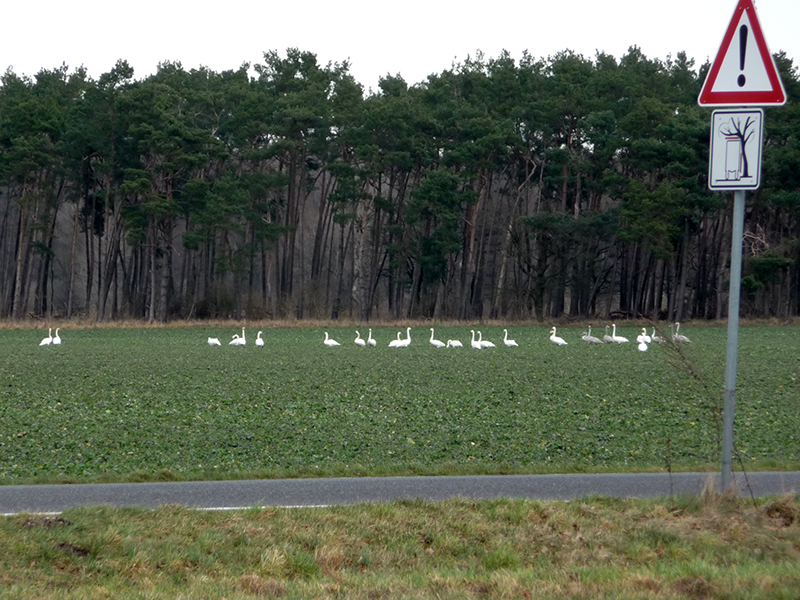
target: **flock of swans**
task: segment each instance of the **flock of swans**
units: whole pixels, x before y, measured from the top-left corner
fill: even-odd
[[[588,325],[588,330],[581,335],[581,340],[591,344],[601,344],[612,343],[621,344],[628,343],[629,339],[623,336],[617,335],[616,324],[605,325],[605,333],[602,339],[592,335],[592,327]],[[665,343],[665,339],[657,334],[654,326],[650,335],[644,327],[636,338],[638,351],[646,352],[650,343]],[[435,338],[434,328],[430,327],[429,344],[437,348],[463,348],[462,342],[456,339],[449,339],[445,342]],[[477,332],[477,340],[475,330],[470,330],[471,336],[470,346],[474,349],[484,349],[497,347],[493,342],[483,339],[481,331]],[[411,345],[411,327],[406,327],[406,338],[402,338],[402,331],[398,331],[396,339],[389,342],[388,346],[392,348],[407,347]],[[370,327],[367,339],[362,338],[360,333],[357,329],[354,345],[361,347],[377,347],[377,342],[372,336],[372,330]],[[54,336],[50,327],[46,337],[40,341],[39,346],[60,345],[62,341],[59,332],[60,328],[56,328]],[[680,333],[680,322],[670,326],[672,341],[676,343],[692,343],[688,337]],[[558,346],[569,345],[565,339],[557,335],[557,329],[554,325],[550,331],[549,340]],[[229,346],[247,346],[244,326],[241,335],[233,334]],[[507,347],[518,347],[517,341],[509,339],[507,329],[503,329],[504,334],[503,343]],[[339,342],[330,337],[326,330],[323,343],[329,347],[341,346]],[[256,347],[264,347],[263,331],[259,330],[255,342]],[[222,346],[221,340],[216,337],[208,337],[208,346]]]
[[[616,333],[616,323],[605,327],[605,334],[602,340],[592,335],[591,326],[582,334],[581,339],[589,344],[598,344],[615,343],[619,344],[628,343],[629,339]],[[641,332],[636,338],[638,351],[645,352],[651,343],[665,343],[665,339],[657,334],[654,326],[651,334],[647,334],[646,328],[642,328]],[[448,339],[446,343],[435,338],[435,328],[430,328],[429,344],[437,348],[463,348],[462,342],[455,339]],[[475,349],[495,348],[495,344],[488,340],[483,340],[481,331],[477,332],[477,340],[475,330],[470,330],[471,336],[470,346]],[[397,332],[397,337],[389,342],[388,346],[392,348],[411,346],[411,327],[407,327],[405,338],[402,331]],[[365,341],[357,329],[354,343],[358,346],[377,346],[376,340],[372,336],[372,329],[369,329],[368,337]],[[671,337],[673,342],[680,343],[690,343],[691,339],[680,333],[680,324],[675,322]],[[558,346],[568,345],[567,341],[557,335],[557,327],[551,327],[549,340]],[[503,344],[508,347],[518,347],[517,341],[508,338],[508,329],[504,329]],[[333,339],[325,332],[324,344],[330,347],[341,346],[339,342]]]
[[[58,333],[61,328],[56,328],[54,336],[52,333],[52,328],[48,328],[48,336],[44,338],[40,341],[39,346],[60,345],[62,340]]]
[[[581,336],[582,340],[590,344],[628,343],[630,339],[617,334],[616,324],[605,325],[605,333],[602,339],[592,335],[591,325]],[[648,334],[646,328],[642,328],[636,339],[638,351],[646,352],[651,343],[665,343],[665,339],[657,334],[654,326],[651,334]],[[464,346],[460,340],[450,339],[444,342],[435,338],[435,330],[431,326],[429,344],[436,348],[460,348]],[[405,338],[402,331],[397,331],[397,337],[388,343],[388,347],[393,348],[409,347],[411,343],[411,327],[406,327]],[[483,339],[481,331],[477,331],[477,340],[475,330],[470,330],[471,335],[470,346],[474,349],[496,348],[496,344],[488,340]],[[370,328],[366,339],[362,338],[359,331],[355,330],[356,336],[353,342],[358,347],[376,347],[377,343]],[[680,333],[680,323],[671,324],[671,340],[676,343],[690,343],[691,339]],[[569,343],[563,338],[557,335],[557,329],[554,325],[550,330],[549,340],[558,346],[565,346]],[[245,328],[242,328],[242,335],[234,334],[228,345],[235,346],[246,346]],[[504,329],[503,344],[508,348],[518,347],[518,342],[508,337],[508,330]],[[342,346],[339,342],[329,336],[326,330],[323,342],[326,347],[333,347]],[[255,343],[257,347],[264,347],[264,342],[262,331],[258,331]],[[209,337],[207,342],[211,346],[222,346],[220,339]]]
[[[605,326],[605,333],[602,340],[592,335],[590,325],[587,332],[582,333],[581,339],[586,342],[592,344],[597,344],[614,343],[621,344],[630,342],[626,337],[617,335],[616,330],[616,324],[611,324],[612,332],[609,336],[609,325]],[[646,328],[642,328],[640,334],[636,337],[638,351],[643,352],[648,350],[649,344],[654,343],[664,344],[667,341],[656,333],[655,327],[652,327],[652,334],[648,334]],[[686,336],[680,333],[680,323],[676,323],[670,326],[672,332],[671,337],[672,341],[676,343],[691,343],[691,340]],[[556,341],[554,338],[555,334],[555,327],[552,330],[551,340]],[[566,342],[559,337],[555,339],[560,340],[565,346]]]

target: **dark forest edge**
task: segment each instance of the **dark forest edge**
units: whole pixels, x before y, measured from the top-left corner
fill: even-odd
[[[221,73],[164,62],[155,74],[138,81],[125,60],[97,79],[65,66],[26,77],[8,71],[0,77],[0,318],[8,321],[177,322],[211,319],[288,322],[298,321],[589,321],[593,319],[718,320],[726,318],[730,246],[731,196],[706,190],[710,112],[695,103],[709,64],[697,68],[685,54],[654,61],[633,46],[621,60],[601,53],[591,59],[566,51],[545,59],[477,56],[410,87],[399,75],[382,78],[377,92],[366,94],[345,62],[319,65],[314,54],[294,49],[265,53],[263,63]],[[800,81],[792,60],[780,52],[775,58],[790,100],[784,108],[766,109],[762,188],[747,195],[742,316],[784,322],[800,314]]]

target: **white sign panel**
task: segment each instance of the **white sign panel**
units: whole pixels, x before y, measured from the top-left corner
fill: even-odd
[[[786,93],[772,56],[767,46],[752,0],[738,0],[737,7],[727,29],[721,45],[698,98],[698,103],[702,106],[744,106],[781,105],[786,102]]]
[[[727,109],[714,111],[712,115],[708,187],[712,190],[741,190],[756,189],[760,186],[761,157],[763,130],[763,109]]]

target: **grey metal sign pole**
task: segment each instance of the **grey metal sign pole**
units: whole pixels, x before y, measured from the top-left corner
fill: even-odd
[[[725,394],[723,418],[722,459],[721,481],[723,488],[728,487],[732,481],[733,426],[739,326],[742,251],[745,204],[745,189],[758,189],[760,183],[761,155],[763,132],[763,110],[747,108],[761,106],[779,106],[786,103],[786,93],[773,58],[768,49],[752,0],[739,0],[715,59],[709,71],[698,98],[698,105],[709,107],[737,107],[733,110],[717,110],[712,114],[711,141],[708,184],[711,190],[735,190],[732,239]],[[756,45],[758,50],[748,62],[746,47]],[[753,44],[747,41],[751,36]]]
[[[725,392],[723,419],[722,459],[721,482],[723,489],[727,488],[732,482],[732,467],[733,433],[738,347],[741,279],[742,251],[745,205],[745,190],[735,190],[734,195],[729,301],[728,314],[728,329]]]

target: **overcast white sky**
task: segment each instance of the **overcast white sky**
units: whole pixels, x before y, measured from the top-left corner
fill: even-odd
[[[31,0],[7,3],[3,11],[3,27],[0,36],[0,72],[9,67],[18,75],[34,75],[42,68],[52,69],[66,63],[71,69],[83,65],[94,78],[110,70],[118,59],[125,59],[134,67],[136,80],[155,72],[159,61],[180,61],[186,70],[203,66],[219,71],[238,68],[243,62],[260,63],[265,50],[284,52],[289,46],[316,53],[319,63],[350,61],[352,75],[367,89],[376,87],[380,76],[399,74],[412,85],[481,50],[487,58],[497,57],[504,48],[517,60],[525,50],[538,59],[569,48],[591,59],[599,49],[620,58],[632,44],[639,46],[647,57],[663,59],[684,50],[699,65],[714,58],[737,3],[736,0],[673,0],[667,3],[650,0],[573,0],[541,1],[497,0],[479,3],[448,0],[404,0],[395,2],[356,0],[326,1],[308,0],[252,2],[232,0],[213,3],[179,0],[97,1]],[[800,66],[800,0],[756,0],[757,13],[771,52],[783,50]]]

